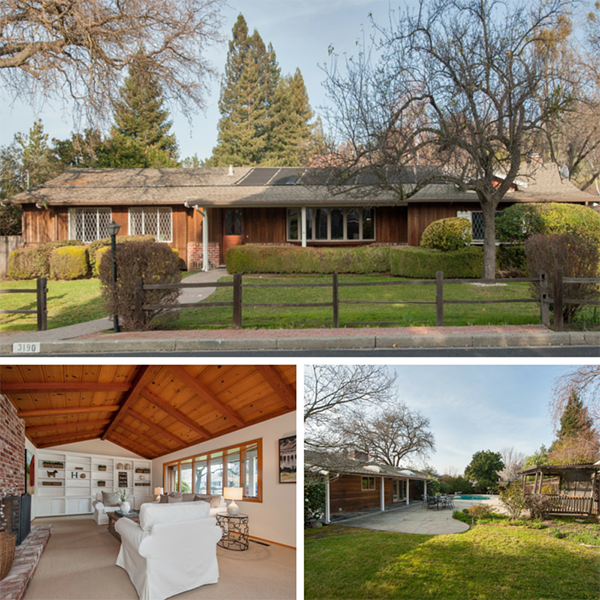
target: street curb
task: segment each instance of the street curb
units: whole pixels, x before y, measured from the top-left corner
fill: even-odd
[[[129,352],[134,353],[151,352],[191,352],[196,351],[209,352],[232,351],[291,350],[337,350],[348,349],[361,350],[388,349],[479,348],[598,346],[600,355],[600,332],[549,332],[446,334],[441,333],[422,334],[370,335],[315,337],[232,338],[196,339],[172,337],[167,339],[71,340],[40,342],[41,354],[93,354]],[[12,355],[12,343],[0,343],[0,355]],[[13,356],[32,356],[32,354],[19,353]]]

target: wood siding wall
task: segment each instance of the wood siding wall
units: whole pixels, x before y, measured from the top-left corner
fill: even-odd
[[[358,510],[380,507],[381,477],[375,475],[375,490],[363,491],[361,488],[362,476],[346,475],[339,478],[330,484],[330,509],[331,515],[341,512],[350,512]],[[423,482],[411,480],[409,488],[410,500],[420,500],[423,493]],[[391,504],[393,500],[393,480],[385,477],[385,504]],[[406,480],[400,480],[402,486],[406,486]]]

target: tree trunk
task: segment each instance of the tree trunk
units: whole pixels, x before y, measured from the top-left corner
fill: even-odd
[[[483,213],[484,225],[484,252],[483,275],[483,279],[495,279],[496,267],[496,252],[495,223],[496,203],[492,201],[482,201],[481,204]]]

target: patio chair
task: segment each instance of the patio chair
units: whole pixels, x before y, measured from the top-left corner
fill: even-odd
[[[436,497],[428,496],[427,497],[427,509],[438,509],[438,501]]]
[[[427,494],[423,494],[425,495],[422,495],[422,501],[421,508],[427,508],[427,504],[428,498]]]

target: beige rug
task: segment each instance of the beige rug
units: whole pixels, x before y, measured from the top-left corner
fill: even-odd
[[[35,518],[34,525],[53,524],[54,530],[24,600],[136,600],[138,596],[126,572],[115,564],[121,543],[108,532],[106,526],[98,526],[90,516]],[[176,596],[177,600],[291,600],[296,598],[296,551],[273,544],[268,547],[251,542],[248,551],[238,553],[217,548],[220,577],[218,584],[204,586]]]

